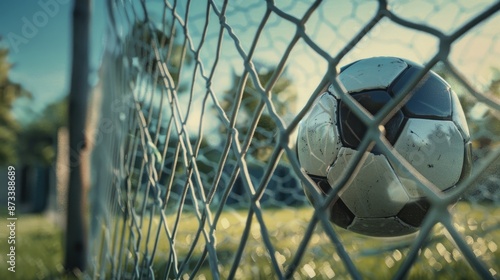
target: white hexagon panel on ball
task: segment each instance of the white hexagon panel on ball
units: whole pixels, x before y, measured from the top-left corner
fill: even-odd
[[[337,101],[330,93],[324,93],[315,103],[310,111],[304,118],[299,126],[298,140],[297,145],[297,154],[302,167],[308,174],[313,175],[326,177],[327,169],[336,158],[340,147],[342,146],[337,124]]]
[[[461,133],[452,121],[409,118],[400,136],[394,146],[397,152],[404,158],[420,173],[441,190],[445,190],[453,186],[457,183],[461,176],[464,159],[464,140]],[[403,171],[403,167],[394,164],[395,170],[411,197],[418,197],[425,196],[423,192],[409,174]]]

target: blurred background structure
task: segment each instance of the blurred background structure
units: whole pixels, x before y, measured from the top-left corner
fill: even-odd
[[[207,1],[201,4],[190,1],[93,1],[90,31],[88,85],[93,88],[84,132],[91,151],[87,200],[82,206],[88,227],[86,265],[82,275],[92,278],[247,278],[353,278],[384,279],[407,275],[411,279],[434,278],[497,278],[500,271],[500,50],[500,1],[487,1]],[[474,147],[474,179],[463,192],[461,201],[441,214],[449,217],[449,224],[437,223],[428,235],[390,240],[361,236],[318,221],[301,188],[301,177],[294,152],[296,124],[331,77],[332,69],[361,58],[384,55],[403,57],[425,65],[436,60],[433,70],[446,79],[459,96],[467,116]],[[6,181],[6,166],[14,165],[18,171],[16,195],[20,226],[18,234],[26,237],[18,246],[19,279],[61,277],[64,267],[66,220],[69,171],[72,165],[68,131],[68,108],[70,87],[73,1],[43,0],[27,6],[10,0],[0,4],[0,182]],[[2,242],[0,259],[3,263],[7,244]],[[423,240],[419,247],[410,246],[417,237]],[[12,277],[7,271],[0,271],[0,278]],[[6,205],[5,196],[0,195],[0,205]]]

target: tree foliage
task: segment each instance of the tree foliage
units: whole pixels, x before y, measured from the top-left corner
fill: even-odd
[[[15,101],[19,98],[24,97],[31,97],[30,93],[25,90],[21,85],[10,80],[9,76],[9,72],[12,67],[12,64],[8,62],[8,49],[4,48],[0,48],[0,144],[0,165],[14,164],[18,162],[18,157],[16,151],[18,135],[19,135],[21,128],[20,124],[14,117],[12,113],[12,109]]]
[[[473,143],[476,149],[484,149],[489,150],[492,145],[499,140],[497,135],[500,135],[500,114],[492,109],[484,109],[488,106],[479,102],[470,94],[460,81],[455,78],[443,65],[438,65],[434,71],[449,83],[451,87],[457,94],[466,116]],[[492,71],[493,75],[481,93],[489,97],[498,99],[500,96],[500,69],[493,68]]]
[[[488,148],[496,143],[500,142],[500,112],[496,111],[492,109],[488,109],[488,111],[483,115],[481,120],[478,125],[474,125],[475,131],[479,136],[476,141],[479,148]],[[496,99],[498,101],[500,97],[500,69],[495,68],[493,71],[493,78],[489,82],[488,87],[487,85],[486,95]]]
[[[68,103],[66,98],[46,106],[40,117],[23,127],[20,133],[19,146],[19,153],[21,157],[21,161],[25,164],[34,165],[51,165],[55,159],[56,153],[57,132],[60,127],[67,126],[67,111]]]
[[[31,98],[32,96],[21,84],[13,82],[9,77],[9,71],[13,68],[12,64],[8,62],[8,57],[9,51],[5,48],[0,48],[0,144],[0,165],[20,164],[35,165],[47,165],[51,164],[55,157],[56,149],[55,144],[58,128],[67,125],[67,100],[62,100],[49,105],[45,109],[40,115],[29,123],[22,125],[16,120],[12,112],[15,101],[20,98]]]
[[[185,88],[181,87],[180,76],[182,67],[192,63],[193,59],[192,55],[186,51],[185,44],[178,35],[177,29],[166,24],[164,29],[159,29],[148,21],[136,21],[127,35],[127,41],[124,55],[126,59],[130,60],[129,63],[135,67],[140,72],[150,74],[159,71],[158,61],[155,50],[157,50],[161,61],[166,63],[166,66],[179,92],[182,92]]]
[[[256,158],[260,160],[266,160],[269,156],[272,150],[272,142],[277,132],[277,125],[266,109],[258,121],[257,129],[253,135],[253,142],[255,146],[251,154]],[[236,127],[240,133],[240,141],[249,133],[250,124],[255,113],[262,101],[262,97],[252,81],[249,77],[244,89]],[[292,80],[285,71],[278,79],[271,90],[271,99],[275,111],[279,116],[283,117],[290,113],[297,100],[297,93]],[[237,74],[233,73],[231,88],[225,92],[221,102],[221,106],[230,118],[231,112],[242,76]],[[275,67],[267,67],[258,73],[258,77],[260,84],[265,86],[271,79],[276,70]],[[221,133],[226,133],[226,128],[221,125],[220,130]]]

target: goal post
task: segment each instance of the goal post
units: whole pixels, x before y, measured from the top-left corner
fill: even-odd
[[[126,1],[107,0],[107,41],[91,106],[100,112],[92,124],[93,148],[91,159],[90,224],[87,273],[91,278],[136,279],[270,279],[345,278],[392,279],[453,278],[497,278],[500,272],[500,176],[500,31],[500,3],[496,1],[285,1]],[[341,67],[359,59],[374,56],[396,56],[415,61],[425,66],[420,78],[431,69],[447,80],[458,96],[465,111],[473,145],[473,172],[449,194],[436,196],[418,234],[397,238],[376,238],[354,233],[333,225],[329,220],[328,206],[365,160],[362,152],[355,155],[328,196],[321,197],[297,160],[296,143],[298,124],[329,85],[342,89],[336,78]],[[423,185],[428,185],[424,178],[398,155],[387,148],[391,160],[409,169]],[[383,109],[386,118],[405,101],[402,95]],[[346,96],[348,105],[356,115],[366,116],[366,110]],[[360,150],[369,149],[371,135],[361,142]],[[309,202],[303,189],[312,194],[314,203]]]

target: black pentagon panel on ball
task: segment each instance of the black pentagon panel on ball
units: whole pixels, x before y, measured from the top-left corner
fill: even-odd
[[[337,199],[331,204],[330,209],[330,221],[341,227],[346,228],[350,225],[351,225],[353,221],[355,218],[355,216],[347,206],[341,199],[337,197]]]
[[[357,148],[364,136],[367,129],[367,127],[354,113],[345,103],[341,102],[340,105],[339,116],[342,141],[345,146],[352,148]],[[374,115],[385,106],[392,98],[386,90],[371,90],[365,92],[357,93],[352,95],[354,99],[358,102],[369,112]],[[384,125],[386,133],[385,137],[392,145],[396,142],[400,129],[404,120],[403,112],[399,111]]]
[[[415,201],[407,203],[400,211],[397,216],[400,220],[414,227],[419,227],[424,219],[430,207],[430,203],[426,198],[421,198]]]
[[[309,176],[316,184],[319,188],[323,194],[327,195],[329,192],[331,188],[331,187],[328,182],[326,177],[318,176],[309,174]]]
[[[323,197],[328,194],[331,188],[328,182],[326,177],[319,176],[310,174],[307,176],[313,180],[315,184],[311,185],[316,189],[316,191],[320,193]],[[313,204],[317,203],[314,198],[314,197],[309,189],[310,188],[305,187],[304,183],[302,183],[302,186],[305,194],[310,203]]]
[[[450,120],[452,117],[452,106],[451,101],[450,88],[448,84],[433,72],[428,72],[412,91],[412,95],[408,102],[404,105],[402,109],[406,116],[413,117]],[[391,86],[390,91],[394,96],[401,94],[405,88],[423,67],[413,65],[402,73],[396,82]]]

